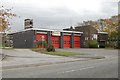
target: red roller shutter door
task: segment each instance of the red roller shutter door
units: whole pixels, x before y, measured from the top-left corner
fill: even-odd
[[[55,48],[60,48],[60,37],[58,36],[51,36],[51,40],[52,44],[54,47]]]
[[[70,35],[64,35],[64,48],[70,48]]]
[[[38,33],[37,32],[36,39],[37,41],[41,41],[42,40],[42,36],[44,36],[44,40],[46,41],[47,39],[47,35],[46,34]],[[38,48],[38,44],[36,47]],[[42,48],[42,46],[39,47]]]
[[[74,36],[74,48],[80,48],[80,36]]]

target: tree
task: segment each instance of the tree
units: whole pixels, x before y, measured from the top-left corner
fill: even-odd
[[[120,50],[120,13],[118,16],[118,27],[119,25],[118,30],[118,37],[117,44],[118,42],[118,47]]]
[[[110,18],[105,20],[106,28],[107,29],[102,30],[108,32],[109,40],[109,46],[111,47],[115,47],[113,48],[118,47],[117,43],[118,45],[117,39],[118,41],[118,16],[113,16]]]
[[[6,9],[2,6],[0,9],[0,32],[6,32],[4,31],[8,29],[10,25],[10,21],[8,21],[14,17],[17,17],[15,16],[17,15],[11,12],[12,9]]]
[[[37,42],[38,48],[43,47],[41,48],[46,48],[47,44],[47,42],[45,41],[39,41]]]
[[[6,37],[6,31],[8,31],[10,27],[10,19],[13,19],[11,18],[16,17],[16,14],[15,14],[10,11],[14,8],[9,9],[5,9],[2,5],[2,7],[0,7],[0,32],[4,32],[4,34],[2,36],[2,44],[3,48],[5,48],[6,40],[5,41]]]

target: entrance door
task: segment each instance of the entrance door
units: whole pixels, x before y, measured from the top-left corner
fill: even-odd
[[[56,48],[60,48],[60,37],[58,36],[51,36],[51,42],[55,49]]]
[[[38,41],[42,41],[42,37],[44,36],[44,40],[47,41],[47,35],[46,34],[38,33],[37,32],[36,39]],[[42,47],[43,46],[39,46],[41,49]],[[38,48],[38,45],[36,47]]]
[[[80,48],[80,36],[76,36],[75,34],[74,39],[74,48]]]
[[[70,35],[64,35],[64,48],[70,48]]]

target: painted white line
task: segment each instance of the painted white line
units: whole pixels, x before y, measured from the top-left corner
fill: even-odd
[[[68,70],[70,71],[65,71],[68,72],[72,72],[77,70]]]
[[[66,73],[78,71],[87,69],[94,68],[96,67],[94,66],[90,67],[82,68],[74,70],[70,70],[62,72],[58,72],[61,73]]]
[[[93,67],[88,67],[79,69],[79,70],[90,69],[91,68],[95,68],[95,66]]]

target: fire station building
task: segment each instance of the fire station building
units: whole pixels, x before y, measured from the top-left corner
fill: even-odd
[[[56,30],[45,29],[31,28],[27,28],[29,29],[25,29],[21,31],[13,33],[13,47],[16,48],[36,48],[37,46],[37,41],[39,41],[43,40],[47,42],[47,46],[48,46],[52,44],[55,48],[79,48],[83,47],[83,41],[81,40],[85,40],[82,38],[84,38],[83,36],[83,32],[70,31]]]

